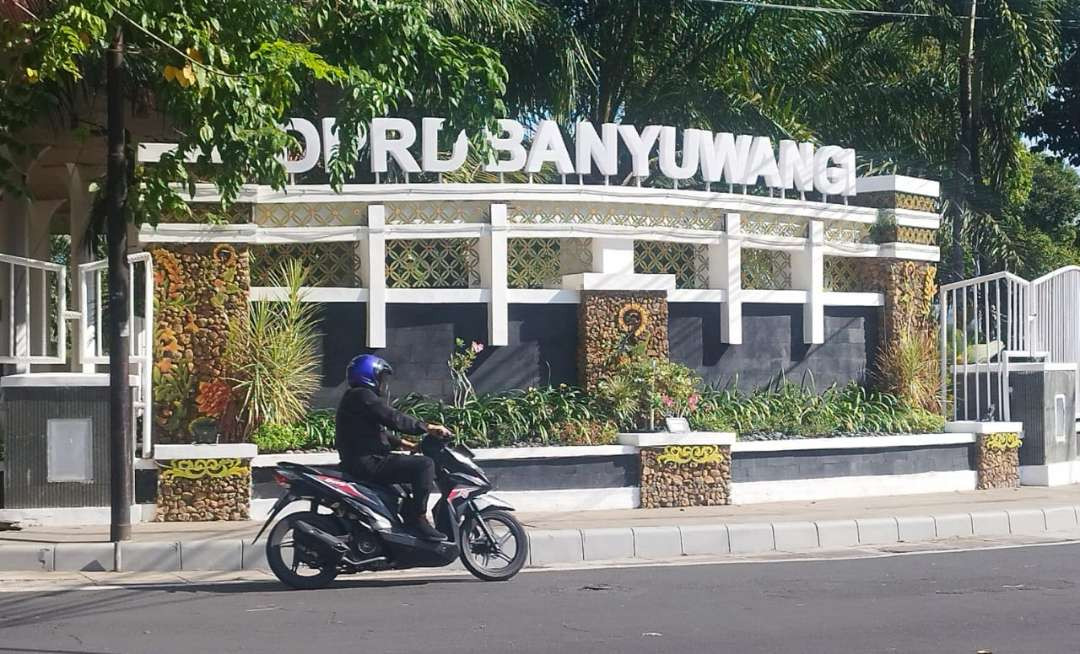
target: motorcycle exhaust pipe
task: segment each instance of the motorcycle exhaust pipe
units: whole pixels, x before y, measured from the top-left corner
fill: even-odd
[[[345,542],[335,536],[310,525],[301,520],[295,523],[294,528],[306,536],[317,541],[339,556],[349,552],[349,547]]]

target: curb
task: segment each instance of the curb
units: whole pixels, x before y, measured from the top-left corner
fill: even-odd
[[[1080,524],[1080,504],[1039,509],[994,510],[936,515],[748,523],[730,523],[551,530],[530,528],[530,568],[601,561],[670,559],[683,556],[746,555],[773,552],[802,552],[825,548],[919,542],[950,538],[1038,534],[1074,529]],[[0,545],[0,571],[28,572],[77,571],[158,572],[267,570],[264,545],[240,539],[106,543],[17,543]]]

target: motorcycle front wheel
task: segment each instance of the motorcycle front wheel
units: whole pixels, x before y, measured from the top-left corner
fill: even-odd
[[[528,539],[524,528],[513,515],[505,511],[496,509],[486,509],[478,515],[472,514],[465,519],[461,528],[461,559],[463,564],[474,576],[486,581],[505,581],[513,577],[522,569],[528,558]]]
[[[331,534],[336,533],[339,529],[327,516],[313,512],[306,511],[287,515],[273,527],[267,539],[266,554],[268,563],[277,578],[283,583],[295,589],[308,590],[320,589],[331,583],[338,574],[335,564],[319,566],[311,554],[298,549],[296,541],[296,523],[302,521],[311,526]]]

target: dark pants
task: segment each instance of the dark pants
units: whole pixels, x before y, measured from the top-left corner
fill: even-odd
[[[391,454],[386,456],[376,456],[362,457],[353,474],[376,483],[385,485],[394,484],[408,484],[412,487],[413,505],[406,517],[420,516],[426,513],[429,494],[434,485],[434,462],[430,458],[420,455],[405,455]]]

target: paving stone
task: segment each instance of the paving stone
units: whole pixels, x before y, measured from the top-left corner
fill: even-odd
[[[530,543],[530,556],[532,565],[539,566],[560,563],[581,563],[584,559],[582,536],[580,530],[532,530],[528,532]]]
[[[180,551],[179,543],[175,542],[121,542],[119,565],[121,572],[175,572],[181,570]]]
[[[819,546],[823,548],[855,546],[859,544],[859,532],[855,520],[824,520],[816,522]]]
[[[931,540],[936,537],[936,527],[934,518],[927,516],[909,516],[896,518],[900,542],[915,542]]]
[[[862,518],[855,521],[857,526],[859,543],[864,545],[871,544],[892,544],[900,541],[899,529],[896,518]]]
[[[2,544],[0,548],[0,571],[54,571],[54,544]]]
[[[1008,513],[1004,511],[982,511],[970,513],[973,536],[1006,535],[1010,533],[1010,525]]]
[[[115,567],[115,546],[111,543],[59,543],[55,545],[54,570],[59,571],[86,571],[91,572],[114,571]]]
[[[783,551],[800,551],[819,547],[817,528],[813,522],[778,522],[773,524],[774,537],[776,550]]]
[[[1010,534],[1036,534],[1046,531],[1046,518],[1042,510],[1036,509],[1017,509],[1007,511],[1009,518]]]
[[[242,565],[244,570],[270,570],[266,555],[266,535],[254,545],[248,540],[242,541]]]
[[[181,544],[181,561],[183,570],[200,570],[235,571],[243,569],[243,540],[203,540],[201,541],[186,541]]]
[[[634,557],[634,533],[630,527],[624,528],[605,528],[585,529],[581,530],[584,553],[584,560],[589,561],[628,559]]]
[[[730,551],[734,554],[766,552],[776,550],[772,524],[767,523],[738,523],[727,525],[730,544]]]
[[[682,542],[683,553],[688,556],[723,554],[731,553],[730,544],[727,525],[689,525],[680,527]]]
[[[1047,531],[1057,531],[1074,529],[1077,525],[1077,516],[1074,507],[1059,507],[1044,509],[1043,512],[1046,522],[1046,527]]]
[[[659,526],[655,527],[636,527],[632,528],[634,540],[634,558],[655,559],[662,559],[682,556],[683,552],[682,547],[681,535],[677,526]]]
[[[972,520],[971,515],[966,513],[960,513],[956,514],[946,514],[933,516],[937,534],[937,538],[968,537],[973,535]]]

